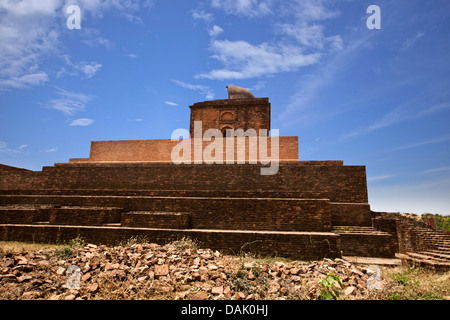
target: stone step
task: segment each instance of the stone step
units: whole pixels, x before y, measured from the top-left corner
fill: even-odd
[[[450,263],[446,262],[441,262],[433,260],[425,260],[411,256],[408,254],[402,257],[402,263],[405,263],[409,265],[413,265],[422,267],[429,268],[439,271],[446,271],[450,270]]]
[[[408,252],[407,255],[411,257],[420,259],[421,260],[427,261],[429,260],[438,262],[449,263],[450,266],[450,261],[446,259],[438,258],[435,257],[428,254]]]
[[[389,234],[389,233],[375,229],[374,227],[370,227],[352,226],[333,226],[332,228],[333,232],[335,232],[339,234],[372,234],[385,235]]]
[[[450,263],[450,254],[447,254],[441,251],[437,250],[427,250],[429,251],[424,251],[419,253],[427,255],[437,258],[447,259]]]

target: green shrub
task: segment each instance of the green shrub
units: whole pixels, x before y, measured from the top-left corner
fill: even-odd
[[[341,289],[343,288],[342,279],[338,276],[333,273],[328,273],[326,278],[320,280],[319,283],[322,287],[320,295],[318,298],[320,300],[336,300],[339,296],[339,292],[335,286],[335,284],[339,285]]]

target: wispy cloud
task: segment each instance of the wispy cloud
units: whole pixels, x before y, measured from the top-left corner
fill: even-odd
[[[38,1],[34,0],[23,0],[19,1],[0,1],[0,10],[1,14],[0,25],[0,91],[24,88],[41,85],[51,80],[51,75],[54,71],[55,66],[47,67],[43,61],[49,57],[54,56],[61,57],[61,18],[71,1],[59,0]],[[80,0],[76,2],[81,8],[83,15],[99,18],[108,10],[114,10],[127,19],[135,21],[139,21],[138,15],[140,11],[152,7],[153,1],[130,0],[126,1],[104,0]],[[79,62],[71,63],[70,60],[65,60],[70,62],[69,65],[86,77],[91,78],[100,70],[101,64],[97,62]],[[91,40],[83,40],[85,44],[92,46],[98,46],[113,47],[112,43],[104,38],[99,37]],[[58,67],[59,71],[57,77],[66,73],[66,69]],[[72,75],[77,73],[68,72]]]
[[[319,66],[315,72],[304,77],[290,98],[289,102],[279,116],[277,120],[282,121],[286,126],[299,124],[300,123],[310,125],[316,121],[329,117],[341,111],[335,110],[324,110],[319,107],[314,110],[310,110],[312,105],[312,101],[318,96],[323,93],[325,88],[344,70],[349,62],[360,54],[362,48],[364,48],[374,34],[366,33],[365,35],[351,42],[341,50],[334,52],[321,62]]]
[[[423,171],[424,174],[435,173],[441,172],[450,171],[450,166],[444,166],[446,167],[442,167],[430,169]]]
[[[435,105],[434,105],[428,109],[426,109],[424,110],[419,113],[419,116],[424,115],[426,115],[434,113],[443,111],[450,110],[450,103],[440,103]]]
[[[82,62],[72,63],[71,58],[67,55],[63,55],[64,61],[66,62],[67,66],[71,67],[72,71],[67,73],[72,75],[76,75],[80,72],[85,75],[88,79],[93,77],[100,69],[102,65],[94,61],[94,62],[87,63],[89,62]],[[65,68],[64,71],[60,71],[63,73],[65,72]],[[58,77],[61,75],[60,73]]]
[[[74,120],[68,125],[71,126],[89,126],[93,124],[94,122],[94,120],[92,119],[85,118],[82,118]]]
[[[115,47],[115,44],[111,41],[105,38],[101,37],[96,37],[98,38],[87,39],[80,41],[90,47],[95,48],[100,47],[104,47],[108,49],[111,49]]]
[[[222,9],[225,13],[229,14],[233,14],[241,16],[254,17],[259,17],[264,16],[272,12],[271,9],[273,1],[269,0],[212,0],[211,3],[212,7],[218,9]]]
[[[165,101],[164,103],[171,106],[178,106],[178,104],[170,101]]]
[[[0,1],[0,8],[1,15],[0,24],[0,90],[5,90],[21,88],[38,85],[48,81],[48,75],[46,71],[40,69],[39,63],[46,55],[50,55],[54,52],[58,42],[58,33],[52,29],[55,13],[60,6],[59,1],[52,1],[38,2],[29,0],[27,1]]]
[[[209,23],[213,21],[214,17],[212,13],[205,12],[204,10],[193,10],[191,13],[193,18],[196,20],[206,22],[204,23]]]
[[[86,106],[94,97],[91,95],[87,95],[82,93],[72,92],[59,88],[58,88],[56,92],[59,98],[48,101],[50,102],[46,105],[50,108],[62,112],[67,115],[72,115],[80,111],[84,111]]]
[[[11,156],[14,155],[22,154],[26,151],[23,151],[29,146],[25,144],[23,145],[21,145],[15,148],[11,148],[9,147],[7,142],[1,141],[0,142],[0,154],[3,154]]]
[[[318,63],[325,52],[343,49],[343,41],[339,35],[326,35],[325,26],[317,22],[337,16],[339,13],[326,7],[323,0],[309,0],[281,3],[270,0],[211,0],[211,8],[222,9],[225,13],[248,17],[262,17],[268,15],[272,17],[271,24],[278,37],[277,41],[273,41],[253,44],[243,40],[218,40],[213,37],[223,32],[221,28],[210,29],[209,33],[213,38],[210,42],[209,49],[212,53],[211,58],[216,59],[221,66],[208,72],[198,73],[193,77],[197,79],[203,78],[217,80],[246,79],[272,75],[280,73],[296,71],[303,67]],[[292,23],[285,23],[292,20],[298,22]]]
[[[428,109],[424,109],[418,112],[411,112],[410,108],[410,103],[405,103],[395,107],[381,118],[377,120],[371,124],[361,129],[356,130],[352,132],[341,135],[341,139],[345,139],[358,136],[363,135],[376,130],[392,126],[401,122],[411,120],[422,118],[425,116],[450,109],[450,103],[443,103],[437,104]]]
[[[42,150],[42,152],[56,152],[57,150],[58,149],[53,147],[51,148],[47,148],[49,149]]]
[[[443,136],[442,136],[427,140],[407,145],[400,146],[389,150],[387,151],[397,151],[402,150],[415,148],[424,146],[432,144],[440,143],[450,141],[450,135],[445,135]]]
[[[258,45],[253,45],[245,41],[213,40],[210,46],[210,50],[214,53],[212,57],[222,63],[226,67],[221,69],[216,69],[209,72],[195,75],[194,78],[203,78],[220,80],[229,79],[244,79],[251,78],[283,72],[298,70],[298,68],[316,63],[319,60],[320,54],[303,54],[301,48],[289,45],[271,45],[267,43],[263,43]]]
[[[214,25],[208,32],[211,37],[215,37],[222,33],[224,30],[220,27],[216,25]]]
[[[367,178],[368,183],[369,182],[373,182],[385,180],[389,179],[395,176],[396,175],[392,174],[390,175],[382,175],[370,177]]]
[[[203,95],[205,95],[206,99],[214,99],[214,92],[208,86],[200,85],[195,85],[184,82],[178,80],[172,79],[173,82],[182,87],[191,90],[196,91]]]
[[[407,38],[403,44],[403,45],[400,50],[403,51],[407,50],[408,49],[412,46],[421,38],[426,34],[422,32],[419,32],[419,33],[414,36],[415,37]]]

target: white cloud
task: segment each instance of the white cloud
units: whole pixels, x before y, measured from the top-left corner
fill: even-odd
[[[7,90],[40,85],[50,80],[49,75],[54,72],[55,66],[45,67],[44,61],[50,57],[56,56],[61,57],[60,33],[65,29],[61,26],[61,22],[65,17],[66,13],[65,8],[75,2],[68,0],[48,0],[44,1],[34,0],[0,0],[0,90]],[[134,21],[139,21],[137,14],[144,9],[152,7],[154,1],[129,0],[125,1],[109,0],[79,0],[75,4],[79,5],[83,15],[89,15],[95,18],[100,17],[109,10],[113,10],[119,12],[121,16]],[[101,66],[98,62],[68,64],[81,72],[88,78],[93,76]],[[101,37],[93,40],[85,40],[86,44],[93,46],[98,45],[110,47],[114,44]],[[67,72],[62,68],[58,67],[59,71],[57,77]]]
[[[51,100],[47,105],[49,108],[57,110],[62,112],[67,115],[72,115],[77,112],[85,110],[86,104],[92,100],[93,96],[81,93],[71,92],[60,88],[56,91],[59,98]]]
[[[196,20],[205,21],[203,22],[210,23],[213,19],[213,14],[205,12],[206,11],[200,10],[194,10],[190,13],[192,13],[192,17]]]
[[[43,150],[43,152],[56,152],[57,150],[57,148],[50,148]]]
[[[310,25],[304,22],[293,24],[282,24],[278,26],[278,32],[293,38],[296,39],[298,43],[304,47],[307,47],[311,49],[325,49],[333,51],[343,49],[343,42],[342,38],[338,35],[328,36],[325,35],[325,26],[316,24]]]
[[[289,11],[294,14],[297,20],[308,21],[316,21],[329,19],[338,16],[339,12],[328,8],[333,2],[325,0],[298,0],[290,3],[285,9]]]
[[[5,141],[0,141],[0,154],[11,155],[23,154],[24,151],[23,150],[29,146],[26,145],[21,145],[16,148],[12,148],[8,147],[8,143],[4,142]]]
[[[450,166],[445,166],[447,167],[442,167],[430,169],[423,171],[424,174],[434,173],[441,172],[450,171]]]
[[[369,183],[377,181],[380,181],[389,179],[395,176],[396,175],[382,175],[378,176],[368,177],[367,180]]]
[[[98,71],[102,66],[102,65],[95,62],[91,62],[93,63],[87,64],[82,63],[79,67],[79,68],[87,77],[88,78],[92,78]]]
[[[138,57],[137,56],[137,55],[132,53],[130,53],[126,55],[128,57],[133,59]]]
[[[40,85],[48,81],[49,81],[48,75],[42,71],[38,73],[34,73],[26,74],[19,76],[12,77],[8,79],[0,79],[0,89],[11,88],[25,88],[31,86],[35,86]]]
[[[164,103],[171,106],[178,106],[178,104],[170,101],[165,101]]]
[[[341,50],[335,52],[331,55],[324,54],[325,58],[321,62],[319,68],[313,73],[304,77],[300,84],[290,98],[290,102],[286,106],[278,118],[278,121],[282,121],[285,126],[296,125],[300,123],[304,125],[310,125],[317,121],[321,121],[326,118],[334,115],[340,112],[339,110],[331,110],[325,106],[319,106],[313,104],[314,99],[321,94],[327,94],[324,91],[327,86],[334,81],[336,77],[346,66],[350,62],[360,53],[360,49],[364,48],[374,34],[375,33],[365,33],[365,36],[353,42]]]
[[[114,47],[115,45],[114,43],[107,39],[102,37],[98,37],[94,39],[87,39],[80,41],[83,43],[93,48],[100,47],[104,47],[108,49],[110,49]]]
[[[214,94],[212,90],[209,87],[201,85],[195,85],[187,83],[177,80],[172,80],[173,82],[182,87],[190,90],[197,91],[201,94],[204,95],[206,99],[210,100],[214,99]]]
[[[316,63],[320,57],[319,53],[305,55],[299,47],[284,45],[275,46],[267,43],[263,43],[259,45],[253,45],[245,41],[213,40],[210,48],[214,53],[213,57],[224,65],[226,68],[213,70],[208,73],[195,75],[195,78],[202,78],[223,80],[226,79],[244,79],[284,72],[294,71],[301,67]]]
[[[52,29],[55,13],[59,5],[58,1],[48,1],[44,2],[40,1],[25,0],[23,1],[0,1],[0,10],[1,14],[0,25],[0,90],[5,90],[13,88],[23,88],[35,85],[39,85],[49,80],[46,72],[40,69],[38,64],[42,58],[55,52],[55,48],[58,41],[58,33]]]
[[[62,57],[67,65],[72,68],[72,71],[68,71],[67,72],[65,68],[63,68],[58,72],[57,77],[58,78],[63,74],[76,75],[80,72],[85,75],[88,79],[93,77],[100,69],[102,65],[96,62],[89,62],[91,63],[83,62],[73,63],[68,55],[62,55]]]
[[[303,67],[317,63],[324,54],[344,49],[343,41],[340,35],[327,35],[325,25],[317,23],[339,15],[338,11],[328,8],[325,0],[307,0],[283,2],[268,0],[211,0],[212,8],[220,9],[229,14],[248,17],[259,17],[270,15],[272,24],[278,36],[276,41],[265,42],[258,44],[251,44],[245,40],[235,41],[213,39],[224,30],[218,26],[209,29],[209,34],[213,37],[209,49],[214,53],[211,57],[217,60],[222,66],[208,72],[197,74],[195,78],[203,78],[219,80],[232,79],[245,79],[286,72],[296,71]]]
[[[414,36],[414,37],[406,39],[402,46],[400,50],[403,51],[407,50],[409,48],[414,45],[417,41],[418,40],[424,36],[425,34],[421,32],[420,32]]]
[[[223,32],[224,30],[220,27],[216,25],[214,25],[213,28],[208,31],[208,32],[211,37],[215,37]]]
[[[89,126],[93,124],[94,122],[94,120],[92,119],[85,118],[82,118],[74,120],[68,125],[71,126]]]
[[[431,114],[437,112],[448,110],[450,110],[450,103],[440,103],[438,104],[437,104],[428,109],[422,111],[419,115],[424,115]]]
[[[212,7],[224,10],[228,14],[235,14],[235,15],[252,17],[263,16],[271,13],[272,0],[212,0],[211,3]]]
[[[407,145],[400,146],[389,150],[390,151],[395,151],[409,149],[420,147],[432,144],[445,142],[450,141],[450,135],[446,135],[442,136],[423,141]]]

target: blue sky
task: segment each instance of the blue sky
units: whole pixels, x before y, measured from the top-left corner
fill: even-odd
[[[175,129],[189,127],[189,105],[201,101],[227,98],[225,86],[231,84],[247,88],[258,97],[269,97],[272,105],[272,128],[279,129],[280,136],[298,136],[300,160],[343,160],[346,165],[365,165],[367,170],[369,199],[372,210],[450,214],[450,1],[400,0],[393,1],[371,0],[210,0],[198,1],[176,0],[84,0],[74,1],[0,0],[0,163],[35,170],[74,158],[89,157],[90,142],[100,140],[169,139]],[[68,29],[66,22],[70,15],[65,11],[71,3],[80,7],[81,29]],[[366,11],[371,4],[381,9],[381,29],[369,29],[365,23],[371,14]]]

